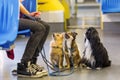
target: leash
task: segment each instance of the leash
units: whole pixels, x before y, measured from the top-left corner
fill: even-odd
[[[73,66],[70,70],[70,73],[66,74],[62,73],[63,72],[67,69],[59,70],[59,68],[58,67],[54,67],[54,65],[47,60],[44,47],[43,48],[42,52],[43,51],[42,53],[41,51],[41,55],[42,57],[44,62],[46,63],[49,75],[52,76],[68,76],[74,73],[74,68]],[[49,70],[50,67],[53,71],[54,69],[54,72],[50,72],[50,68]],[[74,59],[70,60],[73,61],[73,60]]]

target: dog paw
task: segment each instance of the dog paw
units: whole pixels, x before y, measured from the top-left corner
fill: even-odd
[[[60,66],[59,69],[62,69],[64,67]]]
[[[101,70],[101,67],[97,67],[96,70]]]
[[[70,66],[65,66],[66,69],[70,69]]]
[[[82,67],[88,67],[84,64],[81,64]]]
[[[85,67],[89,70],[91,70],[93,68],[87,67]]]
[[[78,67],[79,66],[75,65],[74,68],[77,69]]]

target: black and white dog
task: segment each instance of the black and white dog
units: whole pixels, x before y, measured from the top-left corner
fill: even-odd
[[[82,63],[83,63],[88,67],[94,69],[99,69],[110,66],[111,64],[111,60],[110,62],[109,57],[106,49],[101,42],[100,39],[99,35],[96,29],[92,27],[88,28],[85,34],[85,47],[84,54],[82,59]]]

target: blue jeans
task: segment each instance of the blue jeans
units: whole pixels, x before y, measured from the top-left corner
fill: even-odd
[[[50,28],[48,24],[40,20],[38,21],[32,21],[34,20],[20,18],[19,25],[19,30],[21,30],[30,29],[30,30],[32,33],[28,41],[23,55],[21,61],[22,62],[24,63],[25,61],[25,63],[31,60],[35,60],[34,59],[36,60],[39,55],[39,51],[40,53],[42,49],[47,37],[49,33]]]

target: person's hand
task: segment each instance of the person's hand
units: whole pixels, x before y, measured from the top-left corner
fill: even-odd
[[[35,17],[40,17],[40,12],[32,12],[28,15]]]

